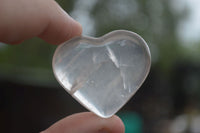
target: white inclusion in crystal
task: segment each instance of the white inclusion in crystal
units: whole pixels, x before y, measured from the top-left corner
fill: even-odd
[[[121,47],[124,47],[126,44],[126,40],[122,40],[120,44]]]
[[[86,79],[81,76],[75,80],[72,87],[71,88],[70,92],[69,92],[71,95],[75,93],[76,91],[80,89],[84,86],[85,82],[87,82]]]
[[[115,55],[112,50],[111,50],[109,46],[106,46],[107,49],[109,54],[108,55],[113,63],[114,63],[117,68],[119,68],[119,64],[117,59]]]
[[[65,88],[70,91],[72,86],[73,85],[69,82],[68,77],[67,79],[64,75],[62,79],[61,78],[61,83],[63,83],[64,88]]]
[[[131,88],[129,86],[129,93],[131,93]]]
[[[125,75],[122,71],[121,69],[120,72],[120,76],[121,76],[123,80],[123,85],[125,91],[127,88],[127,86],[125,82]]]
[[[122,93],[121,96],[123,99],[125,97]]]
[[[78,99],[80,102],[81,103],[84,105],[87,105],[85,107],[94,112],[98,115],[102,117],[104,117],[102,115],[96,107],[92,104],[85,98],[83,96],[79,91],[77,91],[73,94],[74,98],[75,96],[77,100]]]
[[[106,46],[107,49],[109,54],[107,55],[109,56],[111,60],[119,70],[120,72],[120,76],[122,77],[124,90],[128,89],[127,88],[127,86],[125,82],[125,74],[121,69],[122,65],[121,67],[121,63],[120,65],[114,53],[110,48],[109,46]],[[125,43],[124,41],[123,43]]]

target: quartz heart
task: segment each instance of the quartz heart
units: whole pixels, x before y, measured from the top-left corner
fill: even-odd
[[[148,47],[146,43],[140,36],[135,33],[128,31],[122,30],[118,30],[109,33],[100,38],[82,37],[77,37],[70,40],[60,45],[56,50],[53,59],[53,69],[55,76],[58,81],[67,92],[71,94],[75,99],[88,109],[96,114],[101,117],[105,118],[110,117],[114,114],[132,97],[142,84],[149,73],[151,62],[150,52]]]

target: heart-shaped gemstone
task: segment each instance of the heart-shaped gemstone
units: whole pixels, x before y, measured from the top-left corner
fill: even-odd
[[[150,69],[151,61],[150,52],[148,47],[146,43],[140,36],[135,33],[128,31],[122,30],[118,30],[107,34],[102,37],[98,38],[84,37],[77,37],[70,40],[57,47],[53,59],[53,70],[56,78],[62,86],[68,92],[79,102],[88,109],[93,112],[102,117],[106,118],[111,116],[114,114],[132,97],[142,84],[147,76]]]

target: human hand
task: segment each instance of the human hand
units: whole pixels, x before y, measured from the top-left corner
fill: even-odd
[[[2,42],[10,44],[14,44],[22,42],[22,41],[36,36],[41,38],[49,43],[54,44],[59,44],[75,36],[77,36],[81,35],[82,30],[81,25],[70,17],[54,0],[0,0],[0,42]]]
[[[75,36],[81,35],[82,31],[81,25],[70,17],[54,0],[0,0],[0,42],[12,44],[16,44],[21,42],[24,40],[34,37],[39,37],[49,43],[54,44],[59,44]],[[59,121],[46,130],[41,133],[91,133],[100,132],[123,133],[124,131],[124,126],[121,120],[116,116],[106,119],[101,118],[97,116],[92,113],[78,113],[80,114],[75,114],[67,117]]]
[[[106,118],[108,119],[101,118],[90,112],[83,112],[85,113],[80,113],[69,116],[59,121],[53,125],[49,128],[42,132],[40,133],[124,133],[124,126],[122,122],[119,117],[115,116],[110,117],[112,118]]]

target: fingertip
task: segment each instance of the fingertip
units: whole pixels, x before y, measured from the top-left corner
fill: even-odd
[[[102,118],[98,116],[91,112],[86,112],[84,113],[80,113],[79,115],[83,117],[78,120],[82,120],[87,119],[87,123],[84,122],[84,128],[81,129],[84,129],[86,132],[89,128],[91,129],[87,131],[90,132],[88,131],[92,132],[91,131],[95,133],[124,133],[125,131],[125,127],[122,121],[119,117],[115,115],[109,118]]]
[[[122,120],[117,116],[115,115],[109,118],[103,119],[101,119],[105,122],[104,123],[102,127],[99,131],[104,133],[104,132],[109,133],[123,133],[125,132],[125,128],[123,123]]]
[[[68,20],[65,22],[60,22],[61,24],[54,22],[47,27],[48,28],[44,30],[44,32],[37,37],[39,37],[47,42],[51,44],[60,44],[76,36],[80,36],[82,33],[82,26],[77,22],[73,20]]]
[[[82,25],[78,22],[74,20],[74,19],[69,16],[70,18],[69,23],[68,23],[64,26],[62,27],[65,28],[65,29],[60,37],[60,38],[56,44],[59,44],[72,38],[77,36],[81,36],[82,32]]]
[[[73,22],[77,23],[75,25],[75,29],[77,29],[73,32],[75,33],[74,36],[80,36],[82,33],[82,26],[79,22],[75,21]]]
[[[82,33],[82,26],[65,12],[56,2],[54,2],[52,8],[50,9],[51,13],[51,15],[49,15],[48,22],[47,20],[46,25],[47,25],[38,36],[49,43],[54,44],[59,44],[72,38],[76,36],[80,36]]]
[[[115,131],[112,132],[114,133],[124,133],[125,131],[125,127],[123,121],[116,115],[115,115],[110,118],[112,118],[114,123]]]

